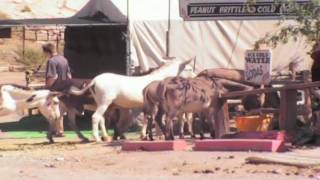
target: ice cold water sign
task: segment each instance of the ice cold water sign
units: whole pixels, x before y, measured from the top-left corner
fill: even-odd
[[[272,55],[270,50],[247,50],[245,53],[245,80],[259,85],[262,84],[266,85],[270,83],[271,79],[272,58]]]

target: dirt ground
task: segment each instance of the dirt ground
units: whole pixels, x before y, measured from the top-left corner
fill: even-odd
[[[245,164],[245,158],[254,155],[263,155],[268,156],[269,153],[249,152],[196,152],[191,150],[183,151],[173,151],[151,152],[142,151],[134,152],[122,151],[119,142],[110,144],[106,143],[99,144],[95,143],[82,144],[76,139],[70,139],[60,138],[56,144],[50,145],[46,143],[46,139],[38,138],[40,139],[0,139],[0,169],[1,179],[79,179],[184,179],[287,179],[320,179],[319,169],[315,168],[299,168],[291,166]],[[318,149],[312,149],[307,152],[315,155],[320,150]],[[288,153],[300,153],[304,154],[306,150],[298,151]]]
[[[81,144],[78,139],[66,138],[55,138],[57,143],[50,145],[45,138],[27,139],[15,139],[0,133],[0,179],[20,179],[32,180],[35,179],[66,179],[70,180],[75,179],[128,179],[132,180],[137,179],[238,179],[266,179],[270,180],[279,179],[320,179],[320,167],[306,168],[299,168],[292,166],[260,164],[247,164],[245,160],[248,156],[259,155],[267,156],[271,153],[261,152],[199,152],[193,151],[190,143],[189,150],[183,151],[170,151],[154,152],[140,151],[136,152],[122,151],[120,142],[110,143],[95,143]],[[23,73],[0,73],[0,83],[18,82],[20,84],[24,84]],[[296,153],[297,155],[319,157],[320,148],[309,149],[302,150],[294,150],[286,154]],[[10,116],[3,119],[0,123],[8,121]],[[130,137],[134,139],[138,139],[138,137]]]

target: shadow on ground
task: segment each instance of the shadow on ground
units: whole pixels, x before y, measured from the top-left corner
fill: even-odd
[[[41,115],[31,115],[33,116],[29,116],[21,118],[20,120],[16,122],[12,122],[0,123],[0,130],[5,132],[8,131],[47,131],[48,127],[48,123],[45,118]],[[76,122],[80,130],[90,130],[91,128],[91,121],[88,119],[84,117],[78,117]],[[68,124],[67,119],[65,119],[64,122],[64,126],[66,131],[71,130]]]

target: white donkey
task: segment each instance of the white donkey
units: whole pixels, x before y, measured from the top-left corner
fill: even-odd
[[[10,84],[4,84],[6,85],[1,85],[0,89],[1,97],[0,112],[0,116],[6,115],[15,112],[22,112],[26,109],[34,108],[38,108],[41,113],[47,120],[49,124],[49,128],[47,136],[48,140],[49,138],[49,143],[53,143],[53,135],[56,125],[57,121],[61,116],[59,106],[59,100],[57,96],[60,94],[56,92],[52,92],[48,90],[32,90],[26,87],[18,85]]]
[[[144,103],[143,100],[143,90],[147,85],[153,81],[158,80],[162,80],[167,77],[176,76],[180,74],[185,68],[193,59],[186,61],[175,59],[167,62],[158,69],[147,75],[139,76],[127,76],[111,73],[104,73],[97,76],[84,88],[80,90],[76,88],[71,88],[70,93],[76,95],[81,95],[85,93],[89,89],[96,102],[97,106],[96,110],[92,116],[92,123],[93,133],[94,137],[97,142],[101,141],[99,134],[99,123],[102,131],[102,136],[105,140],[109,141],[111,140],[106,131],[105,124],[104,114],[110,105],[113,103],[123,108],[142,108]]]

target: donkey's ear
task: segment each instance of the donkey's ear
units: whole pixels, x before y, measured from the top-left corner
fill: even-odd
[[[185,65],[189,64],[195,60],[197,58],[195,57],[192,58],[188,60],[183,62],[183,65]]]

